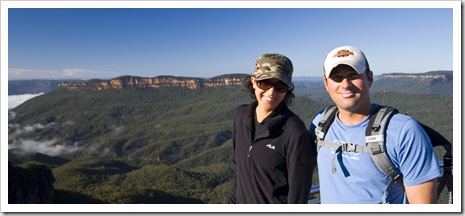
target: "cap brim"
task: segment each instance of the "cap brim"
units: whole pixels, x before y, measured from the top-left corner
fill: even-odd
[[[272,78],[278,79],[287,85],[289,89],[293,89],[294,87],[291,80],[285,75],[282,75],[282,73],[276,72],[269,72],[265,73],[257,75],[253,75],[255,79],[255,80],[260,81],[270,79],[274,79]]]

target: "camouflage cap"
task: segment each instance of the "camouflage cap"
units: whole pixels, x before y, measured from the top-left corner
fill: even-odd
[[[263,80],[275,78],[280,80],[283,82],[291,89],[293,88],[292,79],[293,65],[290,59],[283,55],[275,53],[266,53],[259,57],[255,65],[253,77],[258,81]]]

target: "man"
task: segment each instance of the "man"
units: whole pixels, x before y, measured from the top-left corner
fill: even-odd
[[[319,144],[317,158],[321,196],[321,203],[383,203],[383,196],[386,203],[437,203],[437,197],[436,192],[438,184],[436,179],[442,175],[429,137],[417,122],[411,117],[396,113],[390,120],[385,134],[385,145],[388,156],[402,177],[400,181],[395,182],[393,186],[389,185],[391,178],[382,173],[375,165],[369,153],[342,150],[333,146]],[[330,142],[358,148],[366,147],[365,132],[371,116],[379,105],[371,102],[368,90],[373,83],[373,73],[363,52],[352,46],[343,46],[334,49],[327,56],[324,62],[324,83],[327,91],[338,110],[334,119],[324,137],[324,142]],[[309,130],[313,140],[318,139],[315,134],[315,129],[323,112],[319,112],[313,120]]]
[[[254,100],[250,103],[239,106],[236,110],[233,123],[233,161],[235,165],[233,181],[228,203],[247,204],[290,204],[307,203],[312,180],[312,174],[316,164],[316,151],[315,144],[311,141],[307,128],[301,119],[288,108],[287,104],[291,103],[294,96],[292,80],[293,66],[291,61],[283,55],[275,53],[268,53],[259,57],[255,65],[254,73],[246,79],[245,86],[247,91]]]

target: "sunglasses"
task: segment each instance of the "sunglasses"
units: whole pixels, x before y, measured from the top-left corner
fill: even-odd
[[[269,80],[263,80],[261,81],[256,81],[256,83],[258,87],[259,88],[266,91],[273,87],[275,91],[276,91],[279,93],[285,93],[288,89],[287,85],[282,82],[283,81],[275,82],[274,83]]]
[[[337,74],[333,76],[328,77],[335,82],[340,83],[345,79],[352,80],[360,79],[362,75],[361,75],[357,73],[352,73],[348,74],[342,75]]]

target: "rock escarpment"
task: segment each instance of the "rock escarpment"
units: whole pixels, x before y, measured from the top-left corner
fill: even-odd
[[[59,84],[59,87],[65,88],[69,90],[80,90],[84,89],[97,90],[130,88],[149,88],[172,87],[182,87],[190,89],[196,89],[208,87],[234,87],[243,85],[246,74],[231,74],[227,75],[223,75],[211,78],[211,79],[195,78],[168,76],[160,76],[151,78],[132,76],[125,76],[119,77],[109,80],[90,80],[86,82],[63,82]]]
[[[421,80],[442,81],[440,82],[450,81],[453,79],[453,75],[451,74],[443,73],[445,74],[405,74],[396,73],[392,74],[385,74],[380,77],[382,79],[400,79],[405,78]]]

